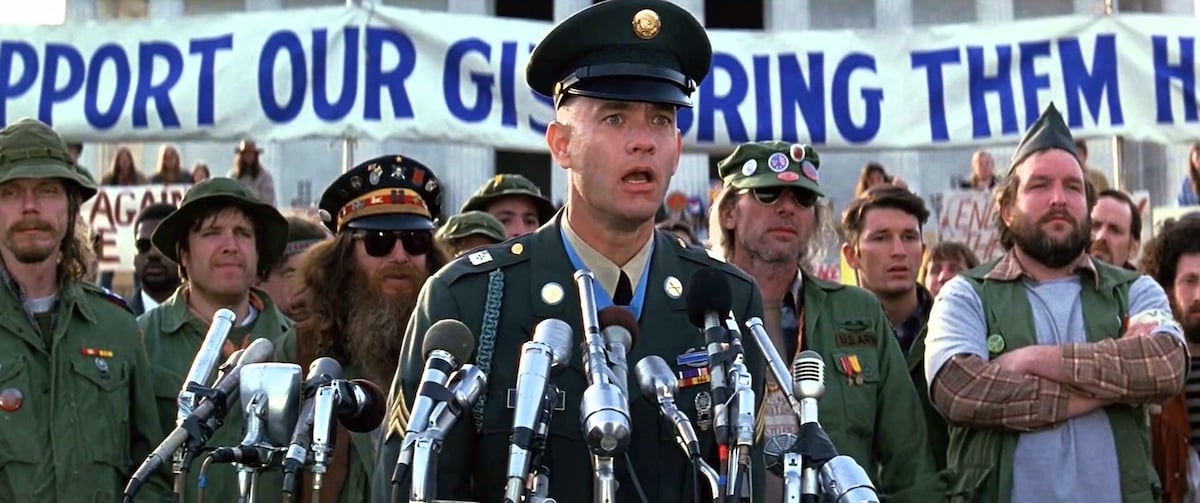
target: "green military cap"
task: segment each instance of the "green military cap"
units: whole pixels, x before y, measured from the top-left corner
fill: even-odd
[[[409,230],[433,230],[441,214],[442,192],[440,182],[432,170],[417,160],[399,155],[387,155],[365,161],[335,179],[322,195],[318,206],[320,218],[329,230],[336,233],[347,228],[386,231]]]
[[[191,186],[185,194],[178,208],[163,219],[152,236],[152,243],[168,258],[175,262],[180,262],[178,245],[194,225],[197,216],[206,210],[214,208],[236,207],[244,211],[254,221],[265,237],[264,241],[256,243],[258,251],[259,271],[266,270],[280,258],[288,242],[288,221],[276,208],[260,201],[252,190],[236,180],[225,177],[215,177]]]
[[[1009,166],[1009,172],[1034,153],[1050,149],[1060,149],[1078,157],[1073,138],[1069,128],[1052,102],[1026,133],[1017,145]]]
[[[450,217],[437,232],[437,237],[448,241],[462,238],[473,235],[478,235],[486,237],[497,243],[505,241],[506,237],[506,231],[503,225],[494,217],[490,214],[482,211],[467,211]]]
[[[711,44],[702,25],[685,9],[665,0],[608,0],[582,9],[557,25],[535,48],[526,69],[526,81],[533,90],[554,98],[556,108],[565,96],[573,95],[612,100],[660,103],[684,107],[691,107],[690,95],[708,73],[712,56]]]
[[[476,191],[464,204],[460,209],[460,212],[476,211],[486,211],[491,204],[499,199],[512,196],[524,196],[532,199],[538,214],[539,223],[543,224],[550,220],[556,211],[555,207],[547,198],[543,196],[539,188],[530,179],[518,174],[499,174],[492,178]]]
[[[69,153],[66,143],[54,130],[44,123],[30,118],[23,118],[0,131],[0,183],[18,179],[45,178],[60,178],[72,183],[85,202],[97,193],[97,186],[91,175],[77,165]]]
[[[740,145],[727,157],[718,163],[719,173],[725,185],[740,189],[747,189],[777,186],[802,188],[823,197],[824,193],[819,186],[819,156],[812,146],[801,144],[790,144],[779,141],[745,143]]]

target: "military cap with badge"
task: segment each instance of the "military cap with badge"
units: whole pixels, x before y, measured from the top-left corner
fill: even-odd
[[[819,185],[820,158],[815,149],[809,145],[776,141],[742,143],[727,157],[717,164],[719,173],[725,185],[739,190],[739,194],[751,193],[761,204],[770,205],[779,200],[784,188],[790,188],[797,203],[810,208],[824,193]]]
[[[472,211],[488,211],[489,206],[498,200],[509,197],[524,197],[532,201],[537,211],[539,223],[543,224],[549,221],[555,213],[556,209],[552,202],[543,195],[537,185],[527,178],[518,174],[498,174],[483,185],[466,201],[460,209],[460,214]]]
[[[345,231],[361,233],[366,253],[379,258],[391,254],[398,239],[408,255],[424,255],[433,249],[433,232],[440,217],[442,200],[441,184],[433,171],[415,159],[396,155],[387,155],[368,160],[341,175],[325,190],[319,202],[319,215],[324,225],[335,234]]]

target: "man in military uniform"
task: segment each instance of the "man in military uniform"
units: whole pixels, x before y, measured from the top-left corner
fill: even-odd
[[[276,341],[292,329],[292,322],[283,315],[265,292],[252,286],[267,275],[282,254],[287,240],[287,222],[275,208],[259,201],[252,191],[235,180],[223,177],[210,179],[192,186],[185,194],[178,209],[162,220],[152,237],[153,244],[170,260],[178,264],[185,283],[159,307],[141,316],[137,321],[145,333],[155,367],[156,393],[160,424],[168,431],[176,425],[177,397],[184,379],[218,309],[227,308],[234,312],[236,320],[222,351],[222,359],[260,337]],[[206,497],[207,501],[233,501],[237,499],[238,489],[234,470],[228,465],[212,467],[207,476]],[[209,447],[239,446],[243,435],[243,412],[234,406],[228,413],[223,426],[206,442]],[[276,499],[282,483],[277,471],[259,478],[260,495]],[[186,493],[189,500],[194,500],[199,466],[193,466],[189,472]]]
[[[763,298],[765,315],[764,325],[778,351],[790,364],[802,350],[814,350],[824,357],[827,373],[825,393],[820,402],[820,420],[840,453],[853,457],[874,479],[880,492],[890,501],[934,502],[941,497],[921,407],[906,367],[904,357],[878,299],[860,288],[823,281],[795,266],[807,258],[807,248],[821,219],[816,202],[823,194],[818,184],[819,156],[811,146],[778,142],[759,142],[740,145],[717,166],[725,184],[714,202],[709,224],[714,250],[756,279]],[[767,375],[766,404],[758,418],[763,439],[798,431],[799,424],[772,376]],[[781,500],[782,479],[771,475],[766,484],[767,501]]]
[[[498,244],[506,239],[505,228],[497,219],[490,214],[482,211],[468,211],[450,217],[443,226],[438,229],[436,236],[440,244],[451,257],[457,257],[462,254],[482,246]]]
[[[49,126],[32,119],[21,119],[0,132],[0,282],[0,301],[7,307],[0,325],[0,501],[117,501],[133,469],[163,437],[153,404],[153,379],[147,353],[133,316],[123,300],[82,279],[86,270],[84,244],[74,237],[80,206],[97,192],[95,183],[74,163],[62,139]],[[139,494],[148,501],[167,493],[165,480],[153,477]]]
[[[500,174],[491,179],[476,191],[460,209],[460,214],[472,211],[483,211],[491,214],[505,227],[508,238],[518,237],[532,232],[552,218],[557,210],[551,201],[542,195],[541,191],[532,181],[518,174]]]
[[[306,254],[300,268],[300,302],[306,312],[306,319],[298,324],[296,332],[281,341],[278,354],[281,361],[293,361],[306,368],[317,357],[333,357],[343,366],[343,379],[368,379],[386,390],[399,358],[406,324],[415,306],[418,292],[428,278],[448,261],[443,251],[434,245],[435,216],[441,213],[441,187],[433,171],[414,159],[398,156],[386,156],[368,160],[343,174],[328,187],[320,199],[320,214],[326,227],[335,234],[333,239],[317,244]],[[322,498],[337,497],[336,501],[359,503],[369,496],[374,454],[372,434],[350,433],[339,425],[339,438],[351,437],[351,442],[338,442],[322,491]]]
[[[1167,294],[1152,278],[1092,259],[1087,253],[1095,194],[1075,153],[1071,133],[1052,104],[1024,136],[1013,155],[1009,174],[996,191],[995,222],[1006,255],[951,279],[940,291],[929,321],[925,363],[932,401],[950,424],[950,445],[947,455],[950,501],[1024,502],[1029,501],[1156,502],[1159,489],[1151,464],[1145,404],[1165,402],[1182,391],[1188,358],[1181,326],[1173,320]]]
[[[554,317],[571,325],[577,341],[584,333],[574,271],[585,268],[594,272],[597,308],[624,304],[636,315],[641,335],[627,357],[631,368],[646,355],[658,355],[671,362],[705,344],[702,332],[690,326],[683,294],[694,271],[712,267],[727,276],[738,320],[761,315],[761,302],[750,278],[668,233],[654,230],[654,218],[680,158],[680,134],[676,124],[676,108],[690,106],[690,94],[707,73],[712,50],[702,26],[679,6],[662,0],[600,2],[561,22],[534,50],[526,75],[532,89],[553,97],[557,118],[547,129],[547,144],[557,163],[569,171],[569,191],[565,207],[552,222],[533,233],[468,254],[439,271],[425,284],[408,329],[389,404],[390,409],[372,492],[372,501],[389,501],[390,481],[424,363],[422,345],[432,323],[446,318],[462,320],[478,338],[476,362],[488,376],[488,387],[472,411],[465,411],[446,438],[437,468],[439,498],[499,501],[503,495],[513,416],[506,399],[516,382],[520,349],[538,322]],[[619,501],[639,501],[639,489],[650,502],[692,501],[691,467],[653,403],[640,396],[630,396],[632,434],[626,454],[615,459]],[[553,412],[543,459],[549,474],[549,496],[563,503],[591,501],[594,474],[579,415],[582,396],[588,384],[579,353],[553,379],[565,403]],[[684,386],[675,398],[694,423],[699,424],[696,404],[711,398],[705,386]],[[701,448],[712,465],[717,464],[714,434],[700,430]],[[751,372],[762,373],[762,358],[747,353]]]

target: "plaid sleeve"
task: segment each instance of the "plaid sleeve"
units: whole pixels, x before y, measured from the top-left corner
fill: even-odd
[[[1020,431],[1031,431],[1065,421],[1070,390],[1066,386],[1050,380],[1030,375],[1020,375],[989,364],[976,355],[959,354],[948,360],[936,376],[932,384],[932,400],[950,422],[979,427],[1000,427]]]
[[[1076,343],[1063,345],[1063,370],[1072,385],[1078,386],[1099,398],[1131,403],[1156,402],[1164,401],[1182,392],[1185,380],[1187,361],[1187,352],[1174,336],[1163,334],[1155,335],[1104,340],[1096,343]]]

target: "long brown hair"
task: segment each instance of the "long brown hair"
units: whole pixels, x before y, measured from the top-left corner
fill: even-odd
[[[90,248],[90,239],[80,239],[76,231],[76,226],[80,216],[80,210],[82,203],[78,190],[71,187],[71,182],[64,182],[67,186],[68,214],[66,234],[60,246],[60,252],[58,274],[59,280],[70,280],[85,281],[87,277],[90,257],[94,254]]]
[[[1200,155],[1200,141],[1192,143],[1189,153],[1188,160],[1189,167],[1188,174],[1194,194],[1200,195],[1200,164],[1193,162],[1192,158]]]
[[[143,185],[148,183],[147,177],[138,169],[136,161],[133,156],[131,150],[127,147],[120,147],[114,156],[109,170],[102,179],[102,184],[107,185]],[[123,156],[128,156],[130,167],[129,179],[124,179],[120,169],[120,160]]]
[[[871,175],[878,172],[883,178],[883,183],[891,183],[893,179],[886,171],[882,165],[876,162],[869,162],[860,170],[860,175],[856,183],[855,190],[855,198],[859,197],[870,188],[869,183]]]

